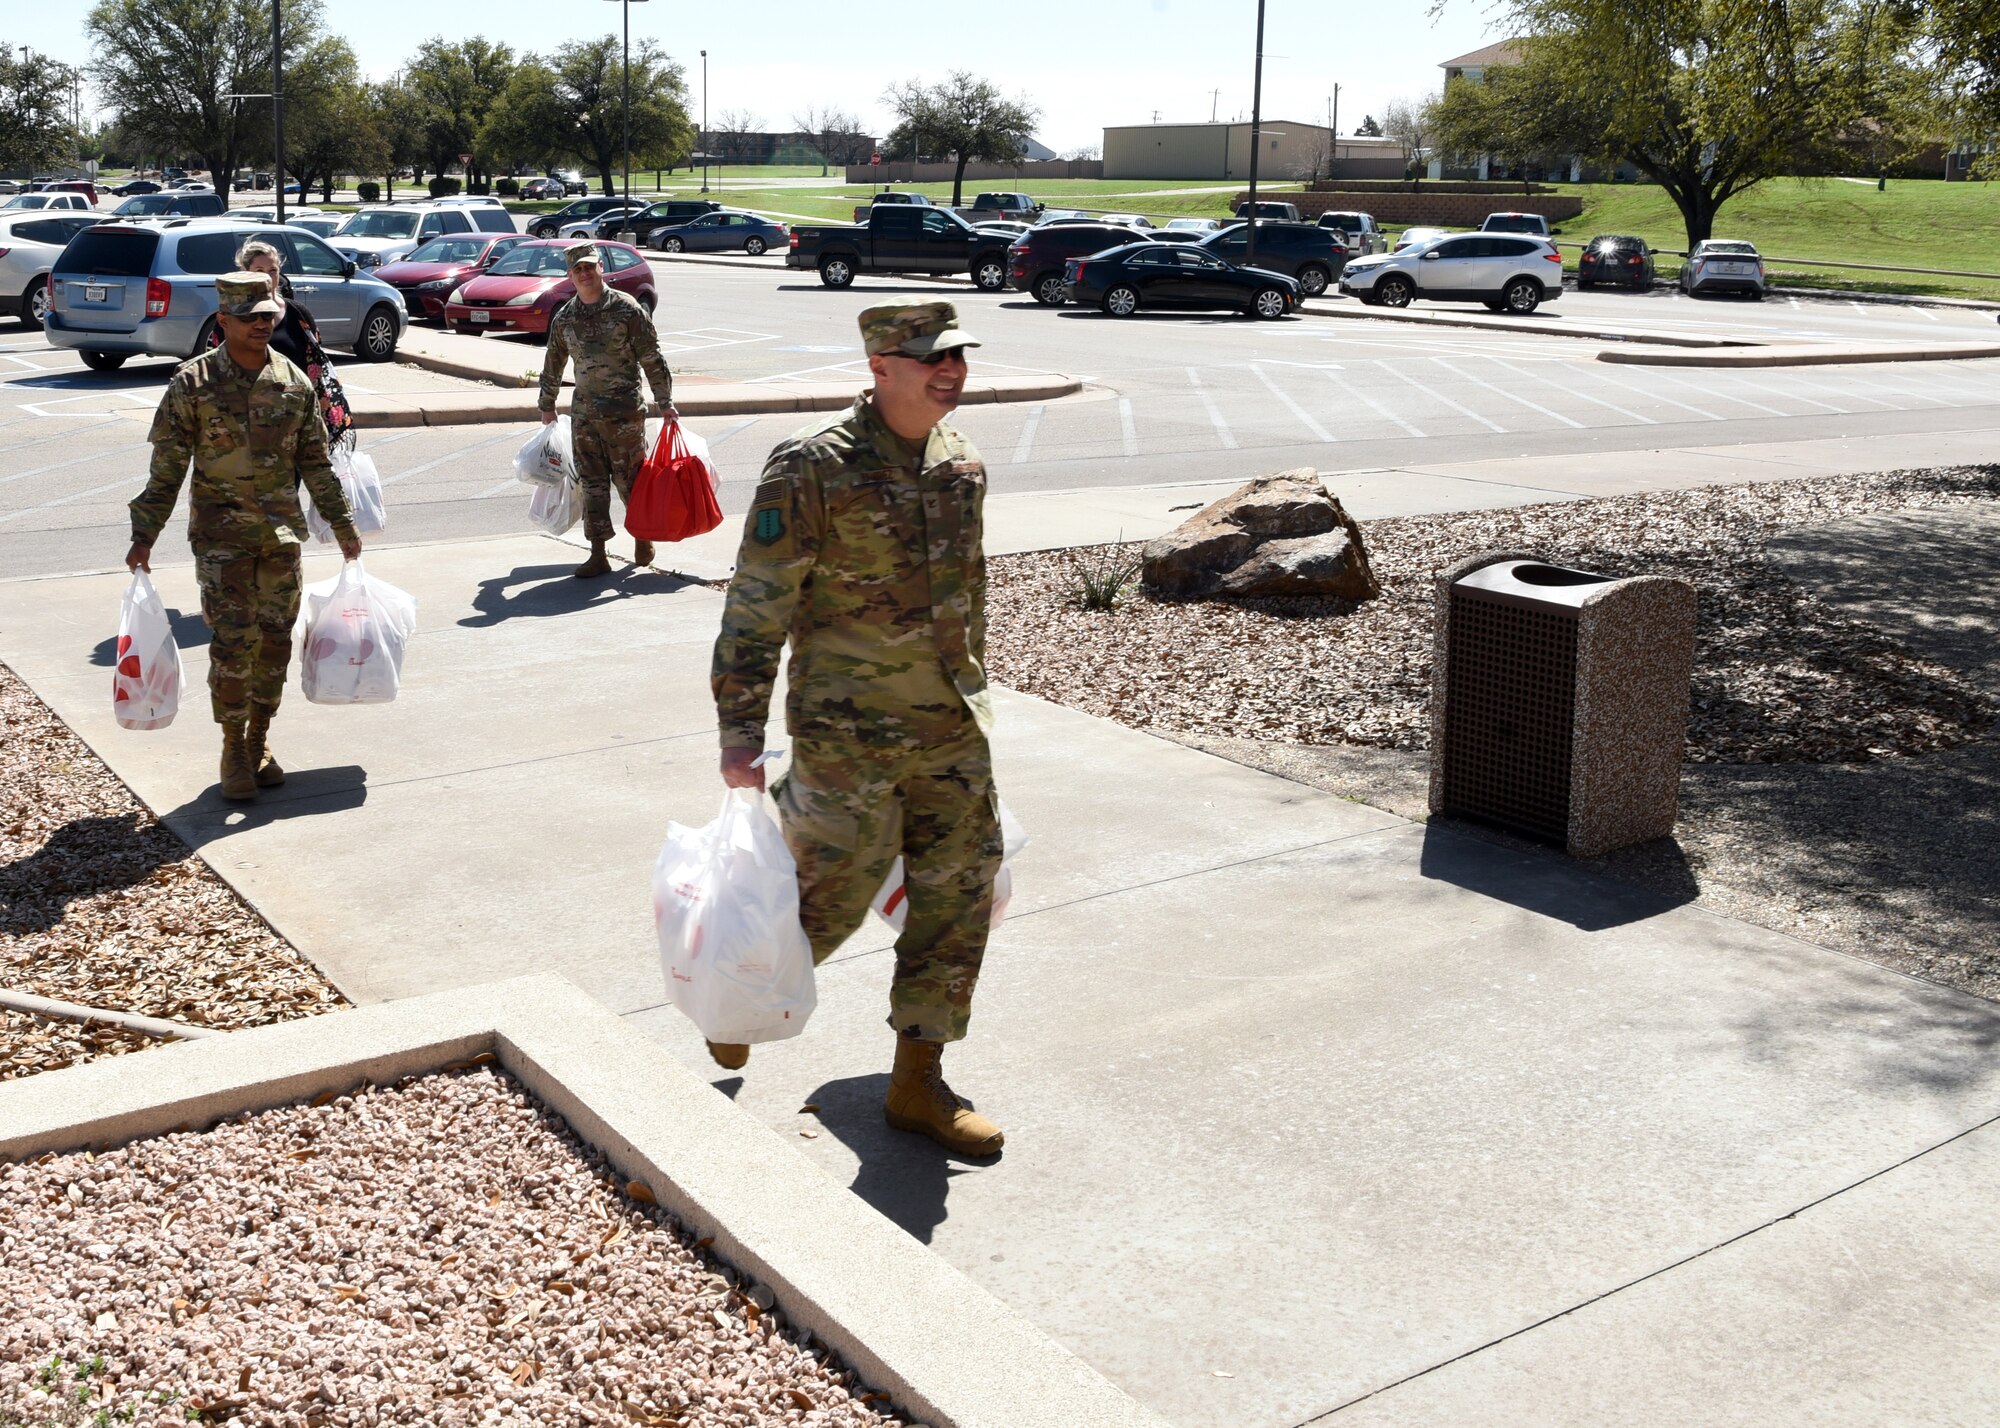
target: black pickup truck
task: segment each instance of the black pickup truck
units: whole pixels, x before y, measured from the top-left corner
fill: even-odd
[[[876,204],[863,225],[795,225],[791,231],[791,245],[786,261],[791,268],[816,268],[824,285],[845,288],[858,273],[966,275],[983,291],[1002,291],[1007,283],[1009,236],[980,233],[959,218],[941,208]]]

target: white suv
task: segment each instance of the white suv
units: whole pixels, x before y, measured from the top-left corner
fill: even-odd
[[[37,331],[44,326],[48,308],[48,278],[52,267],[71,239],[79,232],[100,222],[99,215],[65,210],[0,212],[0,312],[15,312],[26,325]]]
[[[1341,271],[1338,290],[1370,304],[1402,308],[1415,299],[1481,302],[1493,310],[1523,315],[1531,313],[1543,302],[1557,299],[1563,290],[1561,257],[1551,241],[1524,236],[1479,233],[1453,234],[1390,254],[1351,259]]]
[[[413,204],[372,205],[358,209],[327,239],[333,248],[365,270],[402,260],[431,238],[476,232],[517,233],[513,217],[497,200],[480,198],[434,200]]]

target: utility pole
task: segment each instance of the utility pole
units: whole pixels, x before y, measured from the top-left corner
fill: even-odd
[[[280,0],[272,0],[272,34],[274,157],[274,184],[276,191],[275,222],[281,226],[286,223],[285,204],[285,179],[282,83],[282,36]],[[233,183],[234,175],[218,176],[219,183]]]
[[[1251,114],[1251,148],[1248,181],[1248,195],[1249,209],[1245,257],[1245,265],[1255,264],[1257,231],[1257,194],[1259,155],[1261,144],[1261,76],[1264,48],[1265,0],[1258,0],[1253,85],[1253,104]]]
[[[1217,110],[1219,103],[1219,86],[1211,91],[1212,100],[1211,109],[1211,124],[1217,122]]]
[[[710,191],[708,178],[709,160],[709,147],[707,110],[708,82],[707,50],[703,49],[699,52],[702,60],[702,132],[700,137],[703,153],[703,182],[701,192],[706,193]]]
[[[1329,104],[1329,119],[1330,141],[1328,175],[1329,180],[1334,177],[1334,170],[1339,160],[1337,120],[1339,95],[1341,86],[1336,82],[1333,86],[1333,92]]]

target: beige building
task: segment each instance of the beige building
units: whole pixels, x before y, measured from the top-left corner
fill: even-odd
[[[1248,181],[1252,125],[1241,123],[1154,124],[1104,128],[1103,135],[1103,176],[1107,179],[1204,179]],[[1331,130],[1321,125],[1267,118],[1262,124],[1259,181],[1293,182],[1318,170],[1324,174],[1326,148],[1335,141]],[[1391,141],[1356,137],[1338,139],[1336,174],[1343,177],[1402,177],[1403,161],[1400,148]]]

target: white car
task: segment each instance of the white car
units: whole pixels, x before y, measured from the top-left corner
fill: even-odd
[[[1681,271],[1678,286],[1691,297],[1720,292],[1740,292],[1755,300],[1762,300],[1768,287],[1764,263],[1753,244],[1746,241],[1706,239],[1695,245]]]
[[[1446,237],[1450,236],[1451,230],[1434,227],[1410,227],[1403,230],[1391,248],[1391,252],[1400,253],[1408,249],[1427,245]]]
[[[235,219],[257,222],[273,222],[277,218],[275,205],[262,205],[254,207],[230,209],[228,216]],[[320,208],[309,206],[295,206],[288,203],[285,211],[286,223],[291,223],[298,219],[329,216],[344,220],[345,215],[330,215]]]
[[[1108,213],[1101,216],[1099,221],[1109,224],[1120,225],[1137,229],[1152,229],[1156,226],[1145,216],[1135,213]]]
[[[435,201],[406,205],[371,205],[357,210],[346,219],[329,240],[332,247],[363,269],[373,269],[402,259],[433,238],[473,232],[517,232],[511,213],[495,201],[480,199]]]
[[[1551,241],[1522,235],[1477,233],[1450,235],[1433,243],[1407,248],[1398,253],[1350,259],[1339,276],[1339,290],[1368,304],[1400,308],[1417,299],[1454,302],[1477,301],[1498,312],[1526,315],[1562,294],[1561,256]]]
[[[647,205],[634,202],[628,209],[621,205],[583,218],[564,223],[558,230],[557,236],[569,239],[597,239],[601,224],[627,213],[638,214],[643,212]]]
[[[0,206],[0,211],[11,212],[16,211],[57,209],[91,211],[92,206],[83,194],[71,192],[19,193]]]
[[[74,235],[100,221],[97,215],[64,211],[0,213],[0,312],[15,312],[27,327],[38,330],[44,327],[48,309],[48,276],[57,258]]]

